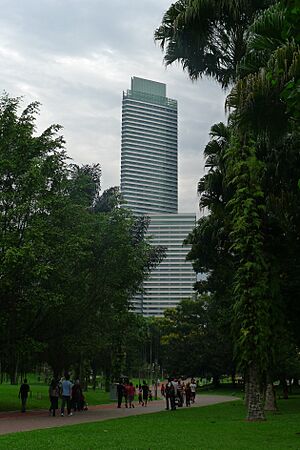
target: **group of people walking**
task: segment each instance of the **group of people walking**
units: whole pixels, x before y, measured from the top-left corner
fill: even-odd
[[[117,399],[118,403],[117,407],[121,408],[123,400],[126,408],[135,408],[134,401],[135,395],[138,394],[138,402],[140,406],[146,407],[149,400],[152,400],[152,392],[149,386],[144,379],[143,384],[141,384],[134,386],[132,382],[125,378],[126,379],[120,379],[117,385]]]
[[[85,399],[82,388],[78,378],[73,384],[70,380],[70,377],[67,373],[64,378],[59,381],[54,379],[53,378],[48,389],[50,404],[49,412],[52,416],[56,416],[56,411],[59,407],[59,398],[61,398],[61,416],[64,416],[66,407],[68,415],[72,417],[72,411],[82,411],[87,409],[87,405]],[[25,413],[27,401],[30,390],[30,386],[26,379],[23,380],[25,381],[21,384],[18,397],[21,399],[21,411]]]
[[[180,407],[184,406],[184,402],[188,408],[193,403],[195,403],[196,393],[196,388],[197,386],[195,380],[193,379],[189,382],[185,383],[182,379],[178,379],[168,378],[166,385],[162,384],[161,389],[161,394],[165,397],[166,401],[166,409],[176,410],[176,406]]]
[[[56,411],[58,408],[58,401],[61,396],[61,416],[64,416],[66,407],[68,417],[73,415],[72,411],[82,411],[87,409],[85,399],[81,385],[79,379],[76,379],[75,383],[70,382],[70,376],[67,374],[64,379],[58,381],[54,379],[51,382],[49,389],[50,406],[49,411],[52,416],[56,416]]]
[[[166,409],[174,410],[178,407],[184,406],[184,404],[188,407],[195,403],[197,383],[193,378],[189,381],[185,381],[180,378],[178,379],[169,378],[166,384],[162,383],[161,386],[161,394],[166,400]],[[152,393],[151,389],[144,379],[143,384],[136,385],[136,387],[126,378],[120,380],[117,386],[117,407],[121,408],[123,401],[126,408],[135,408],[134,400],[136,393],[138,396],[138,403],[142,406],[147,406],[149,400],[152,400]]]
[[[58,380],[52,379],[49,389],[49,394],[50,404],[49,413],[54,417],[59,407],[59,398],[61,398],[61,406],[60,412],[63,417],[66,409],[69,416],[73,415],[72,411],[82,411],[87,409],[87,405],[83,394],[83,390],[78,379],[73,384],[70,380],[70,376],[66,374],[64,379]],[[161,394],[166,400],[166,409],[175,410],[177,406],[181,408],[184,404],[188,407],[195,402],[197,384],[193,378],[190,382],[185,382],[180,378],[178,379],[168,378],[167,384],[161,383]],[[138,402],[142,407],[146,407],[149,400],[152,400],[152,393],[151,389],[145,380],[140,384],[135,386],[128,378],[121,379],[117,385],[117,407],[121,408],[123,401],[126,408],[135,408],[134,402],[136,393],[138,396]],[[22,402],[22,412],[25,412],[28,395],[31,390],[26,378],[20,387],[19,396]]]

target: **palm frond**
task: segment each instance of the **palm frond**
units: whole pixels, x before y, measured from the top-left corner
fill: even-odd
[[[254,35],[262,36],[266,36],[270,39],[272,39],[276,41],[279,40],[282,42],[281,34],[285,23],[285,9],[279,1],[265,10],[261,12],[253,23],[249,28],[250,33]]]
[[[154,39],[159,42],[161,47],[164,51],[164,61],[167,66],[179,62],[188,73],[191,79],[195,80],[203,76],[214,77],[226,89],[236,78],[236,68],[245,52],[245,31],[260,7],[258,1],[240,0],[182,0],[174,3],[167,11],[163,17],[161,26],[155,31]],[[263,7],[266,3],[262,1]]]
[[[285,11],[281,4],[277,3],[266,10],[261,12],[250,27],[249,26],[247,41],[247,47],[245,55],[238,66],[237,70],[240,77],[244,77],[251,73],[255,73],[261,68],[266,66],[272,54],[276,49],[284,44],[284,42],[281,35],[285,20]]]

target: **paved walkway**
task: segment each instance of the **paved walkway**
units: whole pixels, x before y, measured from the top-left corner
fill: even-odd
[[[153,413],[163,411],[165,407],[165,402],[164,400],[150,402],[147,407],[136,406],[134,409],[128,409],[123,407],[119,409],[113,404],[90,406],[88,411],[75,413],[72,417],[64,416],[49,417],[48,411],[44,410],[31,410],[23,414],[20,412],[6,412],[0,413],[0,435],[6,434],[14,432],[18,432],[64,426],[90,422],[102,421],[110,419],[114,419],[137,415]],[[201,395],[196,398],[196,402],[191,408],[238,400],[235,397],[216,395]]]

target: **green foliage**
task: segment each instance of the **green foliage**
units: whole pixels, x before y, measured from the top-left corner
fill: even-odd
[[[293,63],[293,78],[287,83],[282,92],[282,98],[287,104],[289,112],[298,124],[299,128],[300,110],[300,72],[299,67],[300,63],[299,50],[298,53],[295,57]],[[286,19],[282,33],[283,38],[287,40],[294,40],[297,44],[299,49],[300,41],[300,7],[299,0],[282,0],[281,4],[285,7],[285,15]]]
[[[58,198],[64,196],[67,170],[65,161],[64,142],[62,137],[56,134],[61,128],[56,125],[50,127],[39,136],[35,136],[35,117],[38,112],[38,103],[30,104],[19,117],[17,111],[20,101],[4,95],[0,101],[0,127],[1,131],[0,150],[0,268],[1,327],[0,342],[2,358],[6,359],[9,370],[18,358],[17,354],[24,354],[26,348],[32,343],[32,352],[38,350],[31,334],[26,341],[29,330],[33,327],[40,310],[49,302],[49,295],[41,288],[41,284],[51,271],[51,266],[44,256],[45,238],[38,226],[51,212]]]
[[[231,130],[222,123],[211,126],[211,139],[205,148],[206,166],[210,171],[199,180],[198,191],[200,195],[200,207],[209,209],[209,214],[199,220],[196,227],[186,240],[192,246],[187,258],[193,263],[194,270],[202,275],[202,279],[197,282],[195,286],[200,296],[206,296],[198,300],[194,307],[200,308],[199,323],[205,327],[205,333],[197,337],[199,357],[195,356],[195,363],[198,367],[198,371],[219,377],[222,373],[233,373],[234,369],[232,350],[233,345],[230,331],[232,318],[232,309],[231,288],[233,272],[233,261],[230,249],[229,226],[229,219],[226,205],[231,196],[230,187],[225,184],[226,174],[225,157],[230,138]]]
[[[39,136],[35,134],[35,117],[38,112],[38,104],[29,105],[19,116],[20,99],[13,99],[5,95],[0,100],[0,312],[1,322],[0,333],[1,371],[9,371],[13,382],[18,369],[25,372],[39,359],[50,363],[56,375],[73,366],[75,372],[83,376],[83,369],[88,361],[96,360],[99,352],[106,356],[101,368],[110,371],[115,366],[114,355],[133,347],[133,329],[139,334],[138,321],[129,310],[132,297],[141,290],[142,281],[164,256],[164,248],[153,247],[145,235],[148,224],[146,219],[135,219],[129,211],[119,207],[121,200],[118,189],[112,188],[100,195],[100,165],[80,166],[69,163],[64,149],[64,139],[57,134],[61,128],[57,125],[48,128]],[[130,336],[131,346],[125,345]]]
[[[239,70],[240,77],[227,99],[227,105],[235,109],[230,117],[238,135],[254,135],[256,164],[260,164],[263,169],[257,176],[261,193],[261,203],[256,199],[252,206],[257,205],[257,210],[249,224],[253,225],[255,218],[258,226],[256,237],[260,244],[262,272],[264,267],[268,274],[261,286],[261,295],[267,289],[265,311],[261,311],[262,324],[266,324],[269,315],[269,329],[264,325],[259,331],[269,334],[270,349],[268,362],[269,370],[274,371],[274,356],[277,361],[275,371],[280,363],[284,368],[282,341],[292,354],[295,344],[287,329],[294,329],[294,339],[298,334],[293,325],[297,303],[295,299],[300,293],[297,273],[299,266],[297,229],[299,229],[299,195],[295,188],[298,180],[298,171],[294,168],[299,166],[299,124],[295,107],[291,107],[292,103],[299,104],[298,82],[299,74],[299,47],[295,41],[295,28],[288,26],[289,11],[278,1],[277,4],[260,14],[249,28],[249,39],[245,55]],[[247,229],[241,217],[241,210],[237,224],[242,232]],[[243,160],[243,150],[238,150],[237,158]],[[236,179],[247,180],[243,175],[235,173]],[[249,201],[243,213],[251,211]],[[249,229],[249,243],[255,243]],[[256,268],[252,265],[247,265],[249,273]],[[244,340],[246,344],[250,335],[246,333]]]
[[[227,1],[213,2],[186,0],[172,5],[163,18],[162,25],[156,30],[155,37],[165,51],[165,60],[167,65],[179,60],[193,80],[205,74],[214,78],[224,87],[234,83],[225,104],[230,111],[227,128],[221,124],[213,125],[210,141],[205,150],[207,174],[199,181],[200,207],[208,209],[209,215],[201,219],[187,240],[192,246],[189,257],[197,271],[207,276],[195,285],[200,293],[209,293],[216,302],[225,301],[233,316],[233,335],[235,342],[237,360],[242,370],[251,369],[252,374],[258,373],[261,381],[267,370],[268,375],[278,373],[279,363],[284,374],[288,373],[289,360],[293,360],[300,343],[298,327],[300,284],[299,279],[300,263],[299,259],[300,199],[297,187],[299,178],[299,92],[300,67],[299,38],[299,0],[286,0],[270,2],[235,2]],[[258,390],[253,397],[256,409],[260,407]],[[257,389],[258,381],[253,374],[251,384]]]
[[[238,140],[233,140],[227,152],[228,169],[227,181],[233,188],[234,193],[232,199],[228,202],[227,207],[231,220],[231,250],[234,256],[236,269],[233,285],[234,304],[233,308],[236,355],[240,368],[245,371],[254,362],[260,373],[264,373],[270,366],[272,362],[272,353],[270,349],[271,338],[270,307],[271,302],[269,288],[269,264],[264,251],[264,238],[262,230],[263,218],[266,211],[261,181],[265,168],[262,162],[257,159],[254,146],[239,145]]]
[[[226,302],[217,302],[213,296],[203,296],[195,300],[182,300],[176,308],[165,311],[165,316],[160,322],[162,348],[164,357],[164,366],[169,374],[189,376],[194,376],[213,377],[218,380],[223,373],[234,373],[232,353],[232,346],[228,326],[230,322],[230,313],[227,308]]]
[[[165,52],[164,62],[169,65],[177,61],[181,63],[184,70],[188,71],[190,78],[194,80],[206,76],[213,77],[224,87],[228,87],[236,78],[236,71],[237,65],[245,54],[247,33],[247,29],[258,12],[264,9],[274,2],[270,1],[242,1],[234,2],[230,0],[223,1],[215,0],[179,0],[170,6],[162,19],[162,23],[155,32],[155,40],[160,42],[161,47]]]
[[[227,99],[227,106],[235,109],[234,115],[241,130],[251,127],[254,132],[261,134],[265,133],[278,139],[278,135],[282,136],[290,124],[288,115],[293,114],[295,120],[299,120],[299,111],[297,112],[299,100],[300,58],[299,46],[290,26],[284,33],[288,23],[288,13],[286,8],[278,1],[274,6],[272,6],[258,16],[249,28],[249,37],[245,54],[238,67],[239,79]],[[295,126],[295,121],[291,124]]]

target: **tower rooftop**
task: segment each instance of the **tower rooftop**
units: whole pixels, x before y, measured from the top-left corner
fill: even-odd
[[[166,97],[166,85],[163,83],[145,79],[137,77],[132,77],[131,80],[131,88],[132,92],[140,92],[144,93],[161,97]]]

